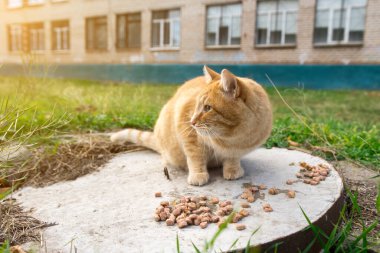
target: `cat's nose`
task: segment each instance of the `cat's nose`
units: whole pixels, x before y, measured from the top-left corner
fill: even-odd
[[[195,120],[191,120],[191,125],[195,126],[196,122]]]

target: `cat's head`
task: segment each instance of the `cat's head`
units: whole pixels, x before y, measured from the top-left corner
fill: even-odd
[[[191,119],[191,123],[194,129],[201,135],[215,137],[231,137],[237,134],[235,130],[241,130],[243,125],[248,125],[255,116],[255,107],[254,94],[254,87],[255,83],[250,79],[237,77],[226,69],[223,69],[220,75],[206,66],[204,66],[204,77],[207,84],[198,96],[196,100],[196,107]]]

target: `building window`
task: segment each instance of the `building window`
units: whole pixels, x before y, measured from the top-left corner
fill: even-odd
[[[242,11],[241,4],[227,4],[229,5],[215,6],[209,6],[207,9],[207,17],[206,46],[217,46],[236,45],[240,45],[241,39],[241,15]]]
[[[9,43],[8,48],[9,46],[9,51],[14,52],[18,52],[22,51],[22,40],[23,36],[22,31],[22,25],[18,24],[13,24],[15,25],[9,25],[8,28],[8,41]]]
[[[29,49],[31,52],[36,51],[41,51],[45,49],[45,43],[44,38],[45,40],[44,31],[44,27],[43,23],[34,23],[28,25],[29,37]]]
[[[7,7],[12,9],[13,8],[21,8],[23,5],[23,0],[8,0],[8,2]]]
[[[69,50],[70,48],[70,38],[69,21],[65,20],[66,21],[53,21],[51,25],[52,36],[52,49],[58,51],[62,51]]]
[[[178,48],[180,45],[180,12],[179,8],[174,10],[160,11],[154,11],[152,14],[152,48],[163,48],[167,47],[172,48]]]
[[[130,14],[117,15],[117,49],[136,48],[141,48],[141,13],[133,13]]]
[[[107,18],[108,17],[104,16],[103,17],[87,18],[86,21],[86,49],[90,51],[102,51],[107,50],[107,42],[108,38],[107,33]]]
[[[297,36],[297,24],[298,2],[297,0],[262,0],[258,2],[257,10],[256,31],[256,45],[295,45]]]
[[[314,44],[320,44],[361,43],[364,37],[366,9],[367,0],[318,0],[317,4],[316,13],[314,35]]]

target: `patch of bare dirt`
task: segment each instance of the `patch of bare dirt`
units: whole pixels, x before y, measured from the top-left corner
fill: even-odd
[[[104,138],[99,137],[87,136],[82,136],[67,140],[58,145],[56,148],[46,147],[31,150],[32,154],[30,159],[25,163],[13,168],[13,172],[7,177],[7,181],[14,185],[20,182],[20,185],[29,186],[41,187],[53,184],[61,181],[74,180],[79,177],[83,176],[99,169],[113,157],[117,154],[123,152],[132,152],[144,149],[132,144],[118,144],[112,143]]]
[[[35,218],[30,215],[30,211],[23,210],[21,206],[12,199],[8,199],[0,202],[0,242],[4,242],[6,240],[12,245],[19,245],[27,242],[34,241],[40,241],[41,237],[41,233],[42,229],[56,224],[43,222]]]

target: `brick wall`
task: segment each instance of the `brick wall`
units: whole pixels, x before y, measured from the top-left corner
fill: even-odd
[[[16,23],[45,22],[45,51],[35,55],[34,59],[38,62],[63,63],[218,63],[277,64],[380,64],[380,0],[368,0],[366,14],[366,25],[364,35],[364,41],[362,45],[350,46],[346,45],[317,47],[313,45],[313,39],[314,17],[316,0],[299,0],[299,6],[297,28],[297,45],[290,47],[256,47],[255,42],[256,0],[241,0],[243,8],[241,44],[239,48],[227,48],[209,49],[205,48],[206,6],[210,4],[229,3],[240,2],[235,0],[126,0],[122,1],[110,0],[69,0],[65,2],[56,3],[46,0],[44,5],[11,10],[7,9],[5,1],[1,1],[0,8],[0,62],[21,62],[24,56],[8,51],[7,25]],[[181,8],[181,44],[179,50],[151,50],[151,14],[152,10],[168,9]],[[142,12],[142,48],[138,49],[118,51],[115,47],[116,14],[126,12]],[[85,43],[85,17],[108,16],[108,49],[104,52],[86,52]],[[71,47],[69,51],[57,53],[51,50],[50,21],[70,19],[70,43]]]

